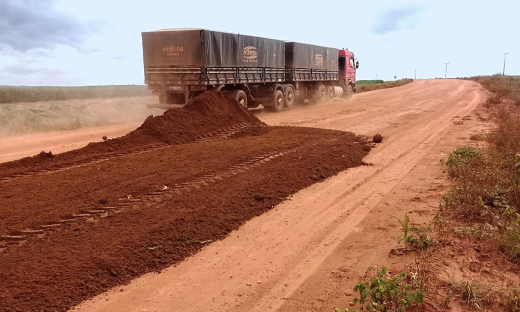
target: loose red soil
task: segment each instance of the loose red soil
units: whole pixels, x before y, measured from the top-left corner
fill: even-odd
[[[0,306],[2,311],[61,311],[147,272],[160,270],[172,264],[178,263],[202,248],[205,243],[223,238],[248,220],[269,210],[298,191],[348,168],[362,165],[370,147],[363,139],[351,133],[330,130],[284,127],[267,127],[223,94],[207,93],[204,97],[196,99],[184,109],[167,111],[163,116],[148,118],[141,127],[124,137],[90,145],[82,149],[52,156],[42,154],[31,158],[0,165],[2,176],[9,177],[16,173],[23,177],[0,182],[0,251]],[[245,124],[253,125],[226,136],[185,144],[222,129]],[[11,242],[27,230],[42,230],[44,234],[21,237],[21,242]],[[112,153],[111,148],[124,155],[99,162],[88,162]],[[63,170],[22,176],[43,168],[59,168]],[[163,148],[130,154],[136,150],[158,145]],[[90,214],[70,222],[75,214]],[[53,229],[45,228],[50,224],[61,224]]]

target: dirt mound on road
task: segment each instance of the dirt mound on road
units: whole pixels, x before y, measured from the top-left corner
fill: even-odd
[[[130,139],[138,139],[143,136],[150,139],[159,140],[169,144],[178,144],[188,142],[201,136],[224,128],[240,124],[262,124],[258,118],[241,106],[226,93],[218,92],[207,92],[194,98],[182,109],[171,109],[166,111],[164,115],[155,117],[151,116],[147,118],[141,127],[124,137]]]

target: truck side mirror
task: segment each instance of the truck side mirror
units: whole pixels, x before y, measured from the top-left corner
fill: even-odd
[[[356,61],[356,69],[360,68],[359,67],[359,61]]]

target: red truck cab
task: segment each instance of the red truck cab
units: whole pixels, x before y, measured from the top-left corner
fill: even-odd
[[[355,85],[356,77],[356,69],[359,68],[359,62],[356,61],[354,57],[354,53],[346,49],[342,49],[344,50],[339,50],[339,79],[344,81],[345,85],[350,86],[351,91],[356,91],[356,83]]]

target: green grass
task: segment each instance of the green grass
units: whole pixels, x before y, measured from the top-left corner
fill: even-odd
[[[118,86],[93,86],[71,87],[48,87],[0,86],[0,104],[13,103],[41,102],[52,101],[60,101],[76,99],[93,99],[106,98],[125,97],[144,96],[151,95],[151,91],[149,91],[145,85],[120,85]]]
[[[372,80],[366,80],[358,81],[356,82],[357,86],[357,92],[363,92],[381,89],[391,88],[401,86],[410,83],[414,81],[413,79],[400,79],[402,80],[383,82],[384,81]]]
[[[384,83],[384,81],[382,80],[357,80],[356,83],[358,85],[375,84]]]

